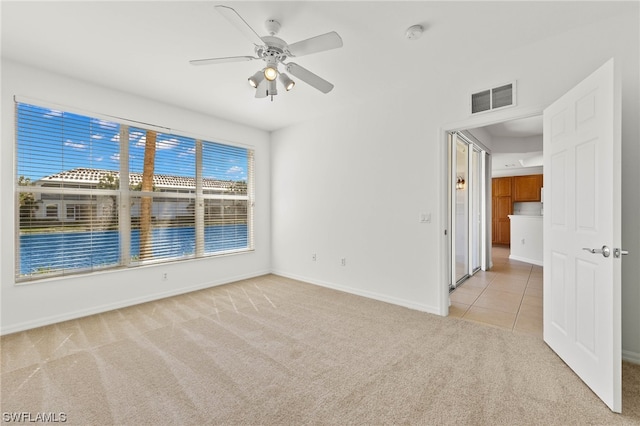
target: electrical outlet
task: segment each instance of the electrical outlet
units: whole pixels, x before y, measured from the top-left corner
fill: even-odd
[[[168,279],[168,273],[164,272],[162,275],[162,281],[167,281]]]
[[[346,266],[346,258],[341,258],[341,266]]]
[[[312,261],[317,261],[317,256],[314,252],[312,255]]]

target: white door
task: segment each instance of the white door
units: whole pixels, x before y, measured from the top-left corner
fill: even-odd
[[[544,340],[613,411],[621,413],[621,259],[613,252],[620,247],[621,238],[620,145],[620,92],[614,73],[614,63],[611,59],[544,111],[544,186],[545,190],[544,235]]]

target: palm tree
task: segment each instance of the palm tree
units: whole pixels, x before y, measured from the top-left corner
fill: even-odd
[[[105,228],[115,227],[117,224],[118,208],[116,195],[109,196],[109,205],[104,207],[103,214],[99,216],[102,222],[102,226]],[[103,189],[116,190],[120,188],[120,181],[114,172],[103,175],[100,178],[97,187],[99,189]]]
[[[140,226],[140,260],[150,259],[153,255],[152,250],[152,229],[151,225],[152,215],[152,197],[144,195],[141,199]],[[153,192],[153,180],[155,157],[157,133],[148,129],[146,132],[145,151],[141,187],[141,191]]]
[[[39,207],[35,198],[34,194],[29,192],[19,192],[19,213],[21,221],[31,219],[35,217],[35,212]],[[32,186],[33,184],[30,178],[21,175],[18,180],[18,186]]]

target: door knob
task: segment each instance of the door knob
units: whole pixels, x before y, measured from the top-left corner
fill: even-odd
[[[611,252],[610,248],[605,245],[600,249],[587,248],[583,248],[583,250],[585,250],[591,253],[595,254],[599,253],[603,255],[603,257],[609,257],[611,253]]]

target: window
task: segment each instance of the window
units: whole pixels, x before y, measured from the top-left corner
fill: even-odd
[[[57,218],[58,214],[57,215],[58,209],[58,208],[57,204],[48,204],[46,208],[46,217],[51,218]]]
[[[17,102],[16,111],[17,174],[16,181],[19,209],[16,276],[21,281],[115,267],[125,267],[252,250],[253,182],[253,150],[194,139],[178,135]]]

